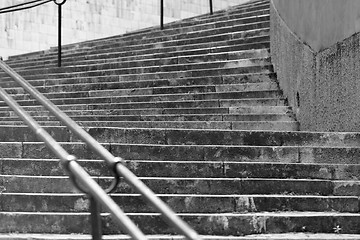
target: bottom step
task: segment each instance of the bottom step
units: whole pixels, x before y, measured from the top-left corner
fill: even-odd
[[[263,234],[295,232],[322,233],[360,234],[360,214],[352,213],[320,212],[264,212],[260,213],[239,213],[217,214],[179,214],[179,216],[199,233],[203,235],[242,236],[253,234]],[[82,234],[89,234],[89,214],[85,213],[61,213],[49,212],[45,213],[29,212],[0,212],[0,232],[5,233],[40,233],[61,234],[75,233]],[[160,218],[159,214],[143,213],[127,214],[140,228],[146,234],[171,234],[176,235],[174,229],[170,227]],[[108,214],[102,214],[103,218],[103,229],[104,234],[122,234],[118,226],[113,223]]]
[[[230,236],[217,236],[203,235],[203,240],[262,240],[266,239],[277,240],[360,240],[360,235],[340,234],[320,234],[298,233],[287,233],[285,234],[273,234],[251,235],[242,237]],[[0,234],[0,239],[17,240],[90,240],[93,238],[89,235],[71,234],[62,234],[59,235],[55,234]],[[181,240],[186,239],[182,236],[166,235],[147,235],[148,239],[153,240]],[[104,235],[102,240],[128,240],[132,237],[125,235]]]

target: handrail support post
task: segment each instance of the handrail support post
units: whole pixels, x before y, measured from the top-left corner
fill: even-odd
[[[58,67],[61,67],[62,65],[62,5],[67,1],[65,0],[54,0],[54,2],[57,6],[58,4]]]
[[[213,1],[211,0],[209,0],[210,14],[213,15]]]
[[[92,240],[102,240],[102,228],[100,211],[100,207],[98,203],[94,198],[90,196],[90,214],[91,212],[90,218],[91,226]]]
[[[164,28],[164,0],[160,0],[160,27],[162,31]]]

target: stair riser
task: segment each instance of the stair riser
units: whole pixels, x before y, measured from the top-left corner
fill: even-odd
[[[93,88],[86,91],[76,91],[73,89],[69,89],[68,88],[69,92],[48,92],[42,91],[44,95],[48,98],[71,98],[94,97],[112,97],[130,95],[150,95],[173,94],[180,94],[203,93],[216,93],[214,92],[223,93],[231,92],[268,91],[273,91],[278,90],[278,86],[276,82],[265,82],[263,83],[239,84],[230,84],[208,85],[182,86],[165,87],[153,88],[141,88],[119,89],[104,89],[104,90]],[[24,94],[25,90],[18,88],[8,89],[6,90],[8,94],[13,95],[13,98],[19,100],[28,99],[32,99],[28,94]]]
[[[268,59],[244,59],[246,60],[225,61],[221,62],[203,63],[196,64],[178,65],[157,66],[153,67],[135,67],[124,68],[121,63],[116,64],[98,65],[74,68],[69,69],[70,71],[66,73],[59,69],[39,69],[28,71],[22,71],[18,72],[26,79],[28,78],[30,79],[35,76],[39,75],[43,75],[51,78],[57,76],[60,78],[65,78],[73,76],[90,76],[86,74],[94,75],[115,74],[123,75],[124,74],[148,74],[162,72],[167,73],[165,72],[187,71],[192,72],[194,71],[216,69],[223,70],[237,67],[244,73],[248,73],[248,72],[257,68],[259,72],[269,69],[271,65]]]
[[[251,163],[229,162],[217,162],[209,161],[205,162],[175,161],[143,161],[127,160],[125,166],[131,170],[135,175],[143,177],[176,177],[223,178],[247,178],[306,179],[343,180],[360,180],[360,166],[356,165],[337,165],[315,164],[314,165],[270,163]],[[65,171],[59,167],[59,161],[46,159],[31,160],[3,159],[0,164],[2,170],[1,175],[23,175],[40,176],[44,175],[59,176],[66,176]],[[85,168],[88,173],[94,176],[108,176],[112,175],[107,166],[103,161],[85,161],[79,161],[80,165]]]
[[[220,195],[267,194],[296,195],[314,195],[327,196],[331,195],[338,196],[357,196],[360,191],[360,183],[352,181],[337,181],[303,180],[271,179],[242,179],[238,178],[224,179],[203,179],[193,178],[189,179],[165,178],[145,178],[141,180],[147,186],[156,194],[205,194]],[[72,183],[67,177],[50,177],[4,176],[0,176],[2,192],[7,193],[77,193],[78,191]],[[125,182],[121,182],[118,186],[116,192],[121,193],[138,193]],[[104,189],[109,187],[113,181],[112,177],[100,177],[95,179]]]
[[[302,217],[294,216],[261,216],[241,215],[237,216],[225,215],[216,216],[212,215],[197,215],[193,216],[180,216],[187,222],[200,234],[211,235],[232,235],[237,236],[246,234],[265,233],[304,232],[304,228],[310,232],[318,232],[333,233],[337,224],[342,227],[341,233],[347,233],[356,234],[360,233],[360,224],[359,217],[337,215],[333,216],[306,216]],[[58,215],[54,216],[38,214],[31,215],[2,213],[0,224],[0,232],[15,232],[13,231],[40,233],[89,233],[89,219],[88,215]],[[157,215],[151,215],[145,216],[134,215],[130,216],[145,234],[173,234],[176,232],[171,228]],[[119,227],[110,221],[109,216],[103,218],[103,230],[104,234],[111,234],[120,233]]]
[[[226,148],[227,144],[231,149],[231,145],[238,146],[260,146],[279,147],[279,149],[274,149],[274,152],[279,151],[279,152],[289,150],[291,146],[296,146],[303,145],[297,149],[301,149],[306,153],[306,145],[311,150],[311,146],[318,148],[319,154],[322,146],[324,151],[335,152],[336,148],[330,149],[325,149],[325,147],[338,147],[340,152],[348,150],[352,152],[356,152],[359,139],[359,134],[333,133],[335,134],[323,133],[276,132],[258,131],[228,131],[214,130],[210,131],[194,130],[172,129],[126,129],[106,128],[90,127],[84,129],[96,139],[101,142],[128,143],[146,144],[181,145],[185,143],[189,145],[203,145],[222,145]],[[0,127],[0,141],[5,142],[35,142],[39,141],[33,132],[25,126],[20,127],[7,126],[9,127]],[[61,127],[47,127],[44,129],[61,142],[78,141],[70,132]],[[190,148],[196,146],[186,146]],[[340,147],[348,147],[343,149]],[[290,147],[287,150],[286,146]]]
[[[261,50],[245,50],[247,51],[229,52],[220,53],[213,55],[198,55],[182,56],[177,52],[167,52],[162,54],[162,58],[158,59],[153,54],[137,56],[127,56],[120,52],[106,53],[101,53],[97,54],[73,57],[64,58],[62,62],[62,66],[74,66],[79,65],[79,61],[82,65],[85,64],[103,64],[118,61],[126,62],[127,60],[132,62],[126,63],[128,67],[129,66],[139,66],[164,65],[178,63],[200,62],[205,62],[228,59],[230,60],[250,58],[261,57],[259,56],[267,57],[268,55],[267,51]],[[43,67],[45,68],[56,67],[57,61],[53,59],[48,61],[42,62],[37,63],[37,62],[26,63],[17,65],[12,64],[11,67],[13,67],[17,70],[30,69],[37,67]]]
[[[93,98],[75,98],[51,99],[54,104],[64,105],[77,104],[90,104],[91,108],[88,109],[92,110],[103,109],[104,106],[100,106],[99,104],[105,104],[109,105],[113,103],[140,102],[179,101],[194,101],[222,99],[226,100],[235,99],[274,98],[278,98],[282,97],[278,91],[255,91],[243,92],[225,92],[215,93],[173,94],[154,95],[132,96],[117,96],[110,98],[111,97]],[[36,100],[26,100],[20,101],[19,99],[18,103],[22,106],[39,106]],[[0,107],[5,107],[7,106],[4,102],[0,102]],[[21,96],[24,98],[26,96]]]
[[[263,147],[229,146],[200,146],[146,145],[140,145],[118,144],[112,143],[110,148],[110,144],[103,144],[116,156],[120,156],[125,159],[142,160],[154,160],[158,161],[169,160],[186,160],[225,161],[248,162],[277,162],[300,163],[337,163],[348,164],[357,163],[360,155],[360,150],[356,148],[335,148],[289,147]],[[5,158],[33,158],[37,159],[46,158],[54,158],[54,155],[48,151],[42,143],[2,143],[0,146],[1,153],[0,157]],[[77,143],[70,144],[64,143],[63,146],[71,153],[75,153],[79,159],[98,159],[98,157],[89,151],[83,144]],[[144,139],[144,143],[149,140]]]
[[[70,105],[59,108],[68,115],[72,117],[77,117],[78,120],[83,119],[83,120],[100,119],[106,120],[117,119],[125,119],[124,116],[118,115],[128,109],[139,111],[149,109],[160,113],[168,111],[165,109],[178,109],[178,114],[180,114],[187,109],[200,110],[198,111],[206,110],[203,108],[227,108],[234,112],[236,109],[239,114],[259,114],[253,117],[253,120],[259,120],[263,118],[260,114],[270,113],[275,114],[286,114],[289,109],[283,105],[281,100],[273,100],[269,99],[268,101],[259,101],[255,100],[223,101],[219,102],[215,100],[187,102],[175,102],[153,103],[137,103],[131,104],[124,103],[114,104],[110,104],[103,109],[102,110],[100,104],[87,106],[82,104],[74,105]],[[45,117],[51,119],[57,119],[41,106],[27,106],[23,108],[28,112],[29,115],[36,117]],[[12,117],[12,118],[16,119],[17,115],[9,109],[3,106],[0,111],[0,118]],[[140,116],[134,116],[138,121],[143,120]],[[224,120],[223,118],[219,118],[218,121]],[[232,119],[235,120],[236,116]],[[123,109],[121,110],[115,110],[117,109]]]
[[[143,103],[139,102],[129,103],[125,103],[109,104],[105,106],[99,104],[87,105],[83,104],[71,105],[63,105],[58,107],[66,113],[71,116],[82,115],[95,115],[99,116],[104,115],[103,117],[118,117],[119,120],[124,116],[114,115],[110,116],[108,110],[123,109],[132,109],[155,108],[174,108],[209,107],[238,107],[236,106],[251,107],[258,108],[262,106],[265,107],[278,106],[280,107],[285,105],[285,100],[281,99],[271,98],[266,98],[262,99],[250,99],[228,100],[211,100],[201,101],[163,102]],[[44,112],[44,108],[41,106],[25,106],[23,107],[31,116],[49,116],[48,112]],[[11,111],[8,107],[0,107],[0,117],[4,117],[15,116],[16,114]],[[142,119],[141,116],[134,116],[138,121]],[[222,121],[222,118],[217,119]],[[78,113],[74,113],[75,110]]]
[[[109,122],[108,126],[109,125],[113,125],[112,121],[183,121],[231,121],[229,122],[236,121],[281,121],[286,122],[293,121],[292,117],[287,115],[276,114],[256,115],[222,115],[200,114],[178,115],[174,114],[175,115],[159,115],[149,116],[151,115],[141,116],[128,115],[120,116],[109,116],[103,117],[100,115],[92,119],[95,121],[86,121],[82,120],[79,124],[83,126],[95,127],[96,126],[100,127],[101,126],[106,127],[107,123],[104,122]],[[0,120],[0,126],[14,126],[25,125],[22,121],[17,118],[13,117],[13,118],[8,117]],[[56,121],[51,121],[49,120],[39,121],[43,118],[37,117],[38,123],[42,126],[60,126],[60,123]],[[81,117],[73,117],[71,118],[78,122]]]
[[[34,80],[28,81],[41,92],[54,92],[69,91],[72,89],[75,91],[97,89],[101,90],[108,89],[140,88],[155,87],[178,86],[201,85],[233,84],[250,83],[254,83],[273,82],[274,78],[273,74],[258,74],[255,73],[251,74],[244,74],[224,76],[213,76],[179,79],[159,79],[143,81],[125,81],[119,82],[118,76],[105,76],[82,78],[56,79]],[[8,88],[17,87],[14,81],[10,80],[2,82],[1,81],[0,86],[4,88]]]
[[[187,196],[159,196],[173,211],[180,213],[220,213],[235,212],[239,213],[243,212],[298,211],[315,211],[319,212],[330,211],[348,212],[357,213],[359,210],[359,201],[357,197],[348,198],[340,197],[336,198],[302,197],[293,197],[281,196],[277,197],[255,196],[239,196],[229,197],[227,196],[209,197],[191,195]],[[21,195],[1,194],[2,202],[1,211],[9,212],[10,211],[16,212],[20,211],[31,212],[89,212],[90,204],[88,197],[75,195],[71,196],[45,195]],[[115,202],[127,213],[152,213],[157,211],[150,206],[139,196],[112,196]]]

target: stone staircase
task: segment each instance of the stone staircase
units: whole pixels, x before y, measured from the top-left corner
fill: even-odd
[[[64,46],[63,67],[57,68],[56,49],[12,57],[6,62],[61,109],[74,119],[113,154],[126,159],[126,165],[187,222],[206,239],[360,239],[360,223],[359,204],[360,182],[359,147],[360,135],[356,133],[314,133],[297,131],[299,127],[278,86],[269,53],[269,1],[252,2],[209,15],[205,15],[168,24],[163,31],[152,28],[120,36]],[[0,239],[89,239],[89,200],[75,189],[53,155],[15,115],[4,103],[0,101],[0,132],[1,180]],[[112,178],[104,163],[49,113],[5,75],[1,73],[1,85],[70,152],[77,156],[82,166],[106,189]],[[181,239],[140,196],[122,181],[112,197],[151,239]],[[102,215],[105,239],[128,239],[110,219],[105,211]]]

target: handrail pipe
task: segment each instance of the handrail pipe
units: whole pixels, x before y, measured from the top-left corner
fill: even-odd
[[[146,240],[147,238],[141,231],[119,207],[111,198],[91,177],[76,161],[77,160],[75,156],[71,155],[56,141],[52,138],[50,134],[43,129],[32,117],[23,110],[10,95],[6,93],[4,89],[0,88],[0,96],[4,101],[36,134],[56,156],[60,159],[60,163],[69,174],[71,176],[75,177],[74,181],[79,181],[81,185],[86,187],[88,194],[102,204],[111,214],[114,220],[120,225],[122,229],[135,239]]]
[[[182,234],[189,239],[195,240],[202,239],[198,233],[194,230],[178,216],[150,189],[136,176],[126,167],[122,164],[118,164],[123,161],[120,157],[115,157],[97,141],[74,121],[64,113],[55,105],[46,98],[24,79],[2,61],[0,59],[0,67],[33,97],[45,107],[49,111],[56,116],[58,120],[59,120],[71,130],[95,152],[105,160],[111,169],[116,169],[119,176],[123,177],[125,181],[144,197],[153,207],[159,211],[164,219],[181,234]]]

